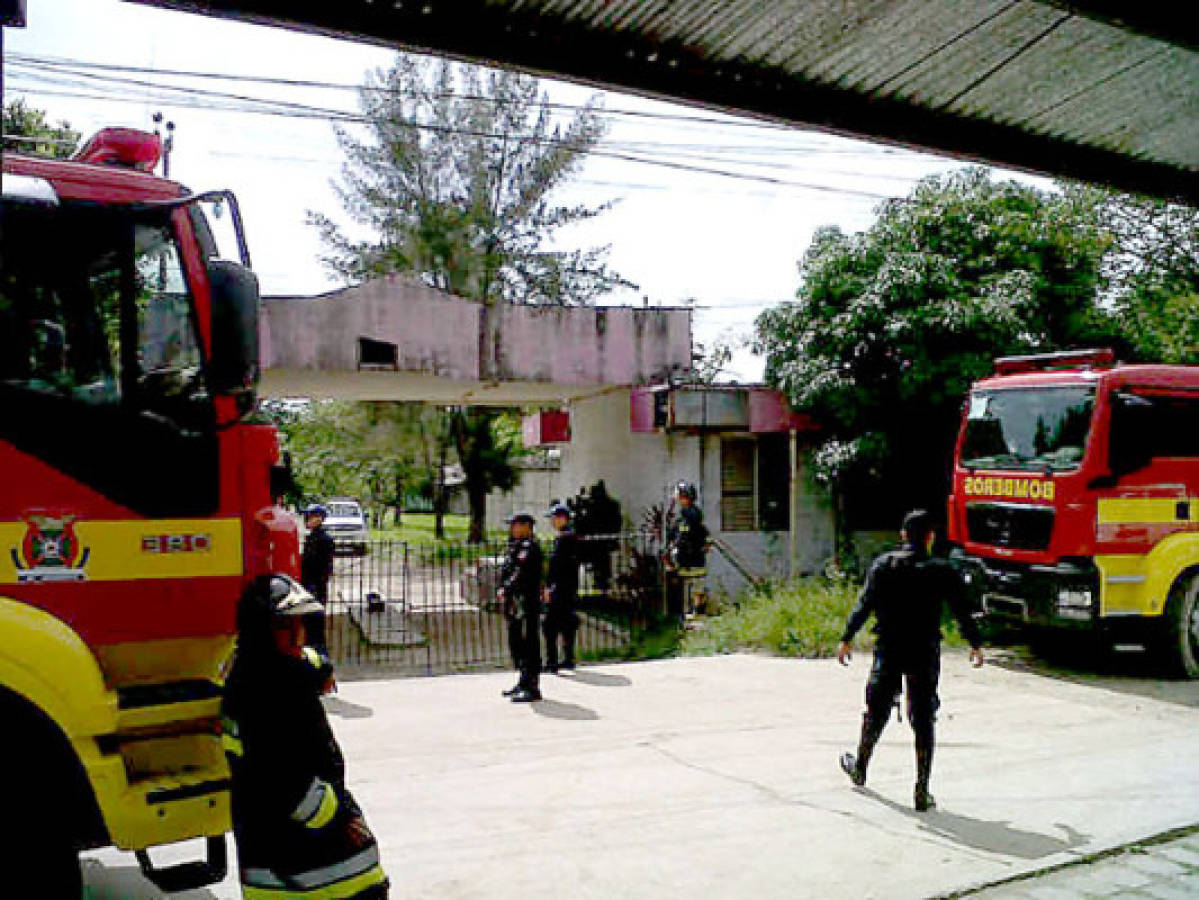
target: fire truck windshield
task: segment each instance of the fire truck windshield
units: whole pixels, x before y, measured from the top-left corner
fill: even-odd
[[[208,400],[190,293],[168,215],[81,204],[52,207],[5,204],[0,249],[0,385],[9,390],[47,394],[90,405],[116,405],[150,412],[192,430],[207,420]]]
[[[1095,389],[1087,386],[983,390],[973,392],[970,396],[965,433],[961,453],[961,464],[968,468],[988,467],[1051,470],[1072,470],[1080,465],[1086,448],[1094,403]]]

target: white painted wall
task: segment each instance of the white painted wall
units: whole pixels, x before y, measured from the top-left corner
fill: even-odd
[[[729,546],[754,574],[786,574],[788,564],[789,532],[722,532],[720,526],[721,436],[713,434],[701,437],[680,433],[631,434],[629,419],[629,391],[624,389],[576,401],[571,406],[572,442],[562,446],[559,484],[562,495],[573,495],[603,477],[610,494],[621,503],[626,527],[639,528],[644,510],[656,503],[669,502],[680,478],[697,483],[701,506],[709,529]],[[825,493],[809,483],[800,473],[798,567],[800,572],[817,572],[833,552],[832,516]],[[736,594],[744,585],[744,580],[719,552],[709,555],[708,589]]]
[[[558,468],[531,468],[521,470],[519,481],[511,492],[503,493],[494,491],[487,497],[486,528],[491,529],[502,529],[506,518],[515,512],[529,512],[538,517],[537,533],[548,534],[548,523],[542,517],[552,500],[562,498]]]

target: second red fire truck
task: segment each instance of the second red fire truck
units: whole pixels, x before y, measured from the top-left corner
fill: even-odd
[[[991,617],[1015,620],[1045,630],[1082,629],[1117,640],[1138,641],[1155,649],[1177,675],[1199,677],[1199,366],[1119,365],[1109,349],[999,359],[993,376],[975,384],[968,398],[956,451],[952,493],[948,503],[948,532],[965,564],[979,578],[985,612]]]

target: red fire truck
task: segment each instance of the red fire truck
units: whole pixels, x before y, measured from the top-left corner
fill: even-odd
[[[286,480],[274,428],[250,421],[258,368],[258,294],[232,194],[197,195],[152,173],[161,152],[158,136],[128,129],[104,129],[69,162],[4,153],[0,236],[0,722],[7,822],[0,853],[4,876],[57,853],[58,864],[45,867],[46,878],[78,878],[77,849],[109,845],[137,851],[147,875],[173,890],[222,877],[229,816],[228,777],[218,726],[220,684],[233,647],[236,605],[246,590],[292,590],[299,566],[295,522],[272,503]],[[146,848],[194,837],[209,837],[208,860],[156,869]],[[213,211],[234,224],[236,251],[222,255],[210,223]],[[61,896],[49,884],[40,896]]]
[[[952,492],[948,502],[948,533],[965,565],[979,578],[984,612],[998,619],[1016,620],[1042,629],[1085,629],[1107,638],[1142,642],[1158,651],[1178,675],[1199,677],[1199,366],[1119,365],[1109,349],[999,359],[993,376],[976,383],[968,396],[956,452]]]

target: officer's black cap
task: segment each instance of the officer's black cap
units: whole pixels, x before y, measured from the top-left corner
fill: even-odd
[[[571,516],[571,509],[562,503],[556,503],[551,506],[546,514],[549,517],[553,517],[559,515]]]
[[[902,528],[910,541],[918,543],[923,541],[934,528],[935,524],[931,515],[928,511],[921,509],[916,509],[907,513],[903,520]]]
[[[536,520],[532,514],[525,512],[517,512],[508,517],[505,521],[508,525],[519,523],[525,523],[530,525],[534,525]]]

